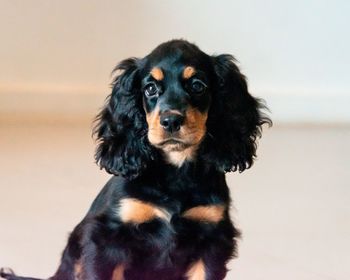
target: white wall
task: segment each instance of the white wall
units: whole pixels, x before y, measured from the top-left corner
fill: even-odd
[[[21,1],[17,0],[0,0],[0,113],[5,114],[24,111],[48,113],[52,112],[93,111],[100,106],[103,99],[109,91],[110,71],[119,60],[131,56],[143,56],[161,42],[174,38],[185,38],[196,43],[207,53],[233,53],[239,61],[242,71],[248,76],[251,92],[255,95],[265,98],[272,111],[275,121],[296,121],[309,122],[313,121],[340,122],[350,121],[350,80],[349,76],[350,54],[349,18],[350,10],[350,1],[296,0],[244,0],[239,1],[221,0],[212,1],[198,0],[169,1],[165,0],[150,1],[52,0]]]

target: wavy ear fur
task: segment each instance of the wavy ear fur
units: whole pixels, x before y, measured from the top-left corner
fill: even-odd
[[[129,58],[119,63],[112,72],[121,71],[112,84],[113,89],[111,95],[107,97],[106,103],[102,110],[97,116],[95,121],[94,134],[97,139],[98,143],[95,156],[96,162],[109,173],[126,177],[131,179],[137,177],[146,168],[148,163],[152,160],[152,147],[149,145],[147,137],[147,128],[144,111],[142,107],[142,95],[139,88],[138,73],[138,59],[134,58]]]
[[[256,156],[257,140],[261,135],[262,125],[265,123],[272,124],[271,120],[260,111],[266,109],[261,100],[252,97],[248,91],[245,77],[241,74],[233,56],[226,54],[217,56],[212,57],[214,68],[216,75],[216,89],[213,95],[212,105],[209,114],[209,118],[207,122],[208,136],[206,140],[208,149],[205,153],[205,159],[216,165],[218,169],[225,172],[238,170],[241,172],[253,165],[253,161]]]

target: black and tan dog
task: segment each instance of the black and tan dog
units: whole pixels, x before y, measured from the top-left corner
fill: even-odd
[[[174,40],[160,45],[143,59],[130,58],[123,61],[115,68],[116,76],[111,94],[97,118],[94,132],[98,141],[96,159],[99,165],[114,176],[109,181],[95,200],[86,216],[77,226],[71,234],[60,265],[52,280],[79,280],[164,279],[172,280],[189,279],[194,280],[223,279],[227,271],[226,264],[236,251],[236,238],[240,235],[229,218],[230,199],[228,187],[225,180],[225,171],[243,171],[251,166],[256,152],[256,139],[261,136],[261,126],[271,121],[260,112],[264,107],[259,100],[249,95],[245,78],[240,72],[232,55],[209,56],[194,45],[183,40]],[[35,279],[16,276],[10,271],[2,270],[1,276],[8,280]]]

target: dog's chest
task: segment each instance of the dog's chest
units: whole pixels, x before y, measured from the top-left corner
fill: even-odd
[[[131,227],[135,226],[139,229],[143,228],[146,230],[150,224],[158,224],[158,227],[162,229],[164,235],[177,241],[182,236],[188,235],[190,231],[194,232],[203,230],[203,228],[209,229],[213,228],[226,218],[228,205],[228,199],[226,195],[221,193],[219,186],[209,185],[201,185],[197,183],[189,182],[187,185],[181,182],[181,187],[176,185],[176,180],[168,185],[162,185],[150,188],[149,186],[136,186],[135,188],[124,190],[129,194],[125,197],[119,200],[117,213],[120,219],[123,223]]]
[[[200,252],[203,240],[212,236],[216,229],[226,218],[226,207],[225,203],[213,203],[213,200],[202,201],[202,204],[194,204],[198,201],[196,197],[189,195],[186,200],[178,201],[177,196],[163,197],[162,203],[143,201],[138,198],[126,198],[121,200],[119,212],[120,217],[123,223],[122,227],[129,233],[127,238],[132,244],[133,249],[131,253],[137,261],[134,267],[158,267],[166,269],[175,268],[179,272],[190,264],[196,256],[196,252]]]
[[[125,189],[126,197],[120,199],[118,211],[122,221],[140,224],[144,222],[148,222],[155,219],[158,219],[172,226],[172,221],[180,219],[184,219],[199,223],[217,223],[224,217],[224,213],[228,205],[228,197],[226,184],[224,187],[212,182],[207,182],[179,181],[175,180],[161,184],[152,183],[141,186],[135,186]]]
[[[130,246],[132,259],[137,260],[134,267],[158,267],[166,270],[176,268],[176,271],[182,271],[192,262],[203,245],[203,240],[209,239],[220,226],[228,221],[227,211],[228,205],[228,196],[220,189],[225,189],[227,185],[215,184],[217,180],[198,182],[180,180],[175,179],[165,184],[144,180],[138,184],[127,184],[118,192],[120,195],[117,203],[116,214],[121,222],[111,235],[113,242],[127,242]]]

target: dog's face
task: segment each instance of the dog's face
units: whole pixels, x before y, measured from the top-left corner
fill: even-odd
[[[215,167],[221,172],[238,170],[243,171],[252,165],[256,149],[256,140],[261,134],[261,125],[272,122],[260,112],[263,107],[260,101],[249,94],[245,78],[240,72],[232,55],[210,56],[201,51],[198,47],[184,40],[173,40],[160,45],[143,59],[130,58],[123,61],[114,69],[121,72],[115,79],[112,93],[109,97],[105,106],[98,116],[94,133],[99,141],[96,156],[97,162],[110,173],[122,175],[129,178],[134,178],[146,170],[151,162],[167,162],[179,168],[186,162],[200,160]]]
[[[193,160],[200,144],[206,134],[206,124],[211,103],[211,81],[210,77],[213,72],[212,65],[210,59],[203,53],[199,49],[173,45],[162,45],[145,58],[145,67],[140,71],[141,81],[141,87],[143,107],[145,111],[148,128],[148,139],[151,144],[162,151],[168,162],[178,166],[187,160]]]

